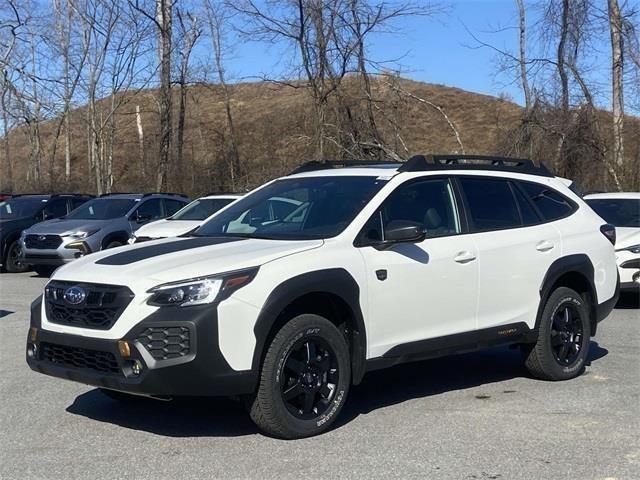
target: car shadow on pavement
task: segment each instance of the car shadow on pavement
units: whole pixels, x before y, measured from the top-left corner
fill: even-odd
[[[0,318],[2,318],[6,316],[10,315],[15,312],[7,310],[0,309]]]
[[[181,398],[170,401],[164,401],[137,397],[128,402],[120,402],[108,398],[96,388],[77,397],[66,410],[70,413],[83,416],[97,421],[114,424],[123,427],[171,437],[231,437],[254,434],[258,431],[248,416],[240,402],[224,398]]]
[[[361,384],[351,389],[349,399],[336,423],[336,428],[349,422],[360,415],[413,399],[427,397],[458,390],[463,390],[517,378],[532,378],[525,367],[519,350],[506,347],[498,347],[491,349],[401,365],[389,369],[372,372],[366,375]],[[607,355],[609,351],[599,346],[597,342],[591,341],[587,365]],[[516,393],[513,389],[504,392]]]
[[[626,292],[621,292],[619,300],[615,307],[617,309],[640,309],[640,294],[634,292],[630,292],[624,291]]]
[[[352,388],[347,401],[333,429],[342,427],[360,415],[413,399],[427,397],[451,391],[462,390],[521,377],[531,378],[523,365],[519,351],[502,347],[483,351],[400,365],[384,370],[375,371],[367,374],[360,385]],[[114,401],[95,389],[77,397],[66,410],[70,413],[131,429],[172,437],[193,437],[206,436],[230,437],[254,434],[258,431],[240,402],[221,398],[183,398],[165,402],[139,397],[128,403]],[[587,365],[607,355],[608,351],[592,341]]]

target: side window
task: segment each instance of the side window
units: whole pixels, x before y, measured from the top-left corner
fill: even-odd
[[[71,208],[72,210],[75,209],[83,204],[91,198],[85,198],[75,197],[71,199]]]
[[[380,208],[366,223],[359,237],[359,243],[369,243],[384,240],[384,231],[394,224],[407,222],[422,225],[428,238],[432,238],[457,234],[461,231],[452,188],[448,179],[431,179],[402,185],[389,195]]]
[[[164,199],[165,208],[166,212],[166,216],[171,216],[177,212],[179,210],[187,204],[176,200],[168,199]]]
[[[524,226],[529,226],[534,225],[540,223],[541,220],[538,214],[531,205],[531,204],[516,184],[512,184],[514,194],[515,194],[521,215]]]
[[[58,198],[48,202],[44,209],[45,219],[52,218],[57,218],[67,214],[67,198]]]
[[[552,221],[567,216],[572,212],[574,208],[564,197],[554,190],[544,185],[528,182],[520,182],[520,184],[527,195],[543,216],[545,220]]]
[[[460,177],[460,182],[467,200],[471,222],[475,231],[496,230],[517,227],[522,225],[517,205],[508,180],[492,178],[478,178]]]
[[[158,219],[162,218],[161,199],[157,198],[153,198],[146,201],[140,205],[136,211],[137,215],[134,214],[134,218],[136,217],[142,221],[146,221]]]

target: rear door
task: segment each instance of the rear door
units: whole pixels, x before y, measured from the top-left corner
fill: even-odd
[[[559,231],[550,223],[545,223],[517,183],[506,178],[488,177],[460,176],[458,180],[465,197],[470,226],[479,254],[479,274],[478,329],[523,322],[533,328],[540,300],[539,289],[550,266],[560,255],[561,246]]]

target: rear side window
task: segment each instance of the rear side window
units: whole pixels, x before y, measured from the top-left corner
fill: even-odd
[[[142,217],[146,220],[153,220],[157,219],[162,218],[161,199],[155,198],[146,201],[138,207],[137,212],[138,217]]]
[[[50,201],[47,203],[44,210],[47,218],[57,218],[67,214],[67,198],[59,198]]]
[[[470,220],[475,231],[495,230],[518,227],[522,226],[518,207],[508,181],[500,179],[489,178],[485,179],[460,177],[460,182],[468,203]]]
[[[528,226],[534,225],[541,222],[541,220],[538,214],[534,209],[531,204],[526,197],[523,192],[514,185],[513,189],[520,211],[522,217],[523,225]]]
[[[71,199],[71,208],[72,210],[76,208],[85,203],[90,199],[88,198],[83,198],[75,197]]]
[[[553,221],[568,216],[574,209],[573,205],[563,196],[554,190],[544,185],[527,182],[518,182],[524,191],[542,215],[546,221]]]

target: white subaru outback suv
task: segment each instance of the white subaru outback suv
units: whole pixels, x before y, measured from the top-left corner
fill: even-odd
[[[190,395],[239,396],[245,400],[252,418],[264,432],[284,439],[315,435],[331,427],[345,402],[351,385],[358,384],[367,371],[411,361],[502,344],[520,345],[530,373],[545,380],[565,380],[579,375],[587,362],[590,339],[616,302],[619,284],[614,251],[615,231],[549,171],[529,161],[477,156],[417,156],[402,164],[380,164],[325,162],[309,162],[289,175],[266,184],[217,214],[188,237],[159,240],[92,254],[57,270],[40,298],[34,301],[26,351],[27,362],[34,371],[99,387],[110,397],[125,400],[134,394],[165,398]],[[273,197],[293,199],[298,206],[279,218],[263,217],[264,206]]]

